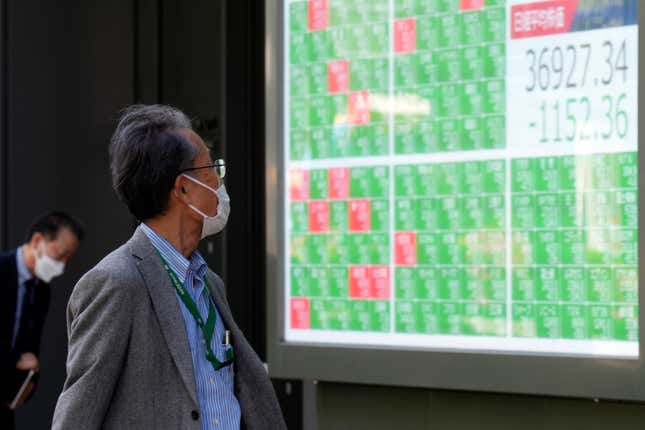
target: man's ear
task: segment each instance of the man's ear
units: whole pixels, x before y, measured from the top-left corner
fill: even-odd
[[[185,179],[181,176],[178,176],[175,180],[175,182],[172,190],[176,197],[181,200],[185,200],[186,198],[187,192],[186,183]]]
[[[43,234],[39,232],[35,232],[32,236],[29,242],[30,247],[34,250],[37,251],[37,249],[39,245],[44,239],[44,238]]]

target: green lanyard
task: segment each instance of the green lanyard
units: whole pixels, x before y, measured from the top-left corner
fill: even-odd
[[[217,359],[211,347],[212,340],[214,332],[216,320],[216,312],[212,300],[208,300],[209,304],[208,317],[205,323],[199,312],[198,307],[177,276],[160,253],[159,255],[175,289],[179,297],[195,320],[198,325],[201,329],[205,340],[206,352],[206,358],[212,365],[215,371],[232,364],[234,361],[234,355],[232,347],[228,348],[225,353],[226,357],[225,361],[221,362]],[[206,287],[209,287],[205,278]]]

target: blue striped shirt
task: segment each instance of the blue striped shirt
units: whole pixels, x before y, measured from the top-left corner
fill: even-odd
[[[183,315],[191,351],[197,389],[197,395],[201,412],[201,429],[240,429],[240,421],[241,413],[239,403],[234,392],[234,380],[233,365],[227,366],[216,372],[206,357],[205,339],[200,328],[189,311],[177,295]],[[207,320],[209,304],[212,300],[204,281],[207,270],[207,266],[202,256],[195,250],[188,260],[162,237],[149,227],[142,223],[140,227],[186,288],[197,305],[203,319]],[[216,306],[217,318],[211,348],[219,361],[225,361],[225,348],[223,344],[226,329]]]

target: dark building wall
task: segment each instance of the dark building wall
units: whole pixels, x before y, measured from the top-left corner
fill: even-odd
[[[126,210],[117,200],[111,188],[108,166],[107,146],[118,110],[133,102],[132,1],[103,2],[66,0],[51,2],[36,0],[9,0],[7,4],[7,134],[7,198],[5,208],[7,233],[4,246],[14,247],[20,244],[31,219],[49,209],[56,208],[68,211],[84,220],[88,237],[65,274],[53,282],[52,300],[44,331],[41,352],[42,378],[34,398],[17,413],[19,428],[40,429],[49,428],[55,403],[65,377],[65,365],[67,340],[65,318],[67,300],[75,283],[83,273],[129,236],[132,222]]]

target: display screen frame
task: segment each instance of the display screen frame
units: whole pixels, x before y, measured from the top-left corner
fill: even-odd
[[[285,240],[285,178],[284,135],[285,131],[284,102],[284,9],[286,1],[266,3],[265,31],[266,123],[266,226],[267,242],[266,259],[267,281],[267,356],[270,376],[281,378],[310,379],[335,382],[529,394],[618,400],[645,401],[645,353],[644,342],[639,342],[639,359],[620,359],[514,352],[500,352],[361,345],[352,345],[330,342],[322,344],[285,341],[285,304],[286,268],[284,263],[288,245]],[[638,124],[645,123],[645,113],[641,105],[645,98],[644,85],[638,85]],[[638,175],[638,201],[639,225],[643,212],[641,192],[645,187],[645,175]],[[639,234],[638,244],[639,264],[639,279],[645,279],[641,259],[643,254],[642,239]],[[639,31],[638,42],[638,58],[643,57],[645,46],[643,32]],[[643,153],[640,149],[642,136],[638,135],[638,165],[644,165]],[[645,8],[639,7],[638,22],[645,22]],[[639,333],[645,333],[645,318],[639,318]],[[638,72],[639,84],[645,75],[639,60]],[[639,308],[643,307],[644,295],[639,284]]]

